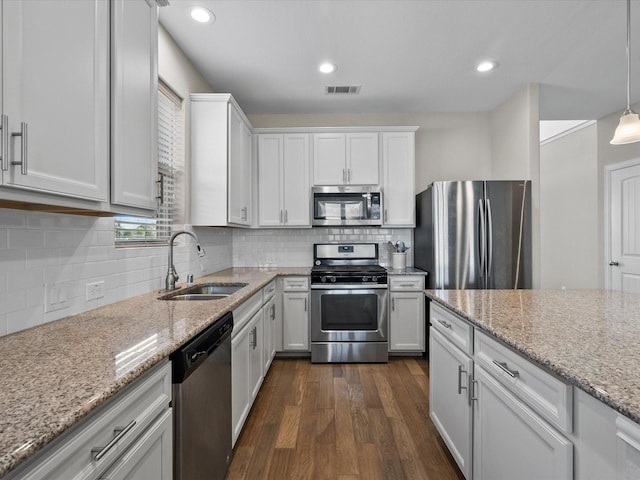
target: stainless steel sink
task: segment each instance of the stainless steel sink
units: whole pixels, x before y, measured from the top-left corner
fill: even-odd
[[[185,301],[204,300],[214,300],[226,298],[249,284],[245,283],[204,283],[202,284],[194,285],[171,293],[165,294],[159,298],[163,300],[181,300]]]

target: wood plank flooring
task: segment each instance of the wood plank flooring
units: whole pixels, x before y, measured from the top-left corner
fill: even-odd
[[[401,479],[416,480],[464,480],[429,418],[428,409],[428,361],[422,358],[395,357],[386,364],[311,364],[309,359],[278,359],[274,360],[235,448],[227,480],[263,479],[286,480],[290,479],[389,480]]]

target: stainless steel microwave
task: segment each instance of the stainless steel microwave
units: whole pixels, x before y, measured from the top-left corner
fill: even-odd
[[[335,186],[312,187],[312,225],[317,226],[382,226],[382,193],[369,187]]]

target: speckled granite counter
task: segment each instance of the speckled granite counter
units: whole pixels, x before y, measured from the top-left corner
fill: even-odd
[[[407,267],[404,269],[395,269],[388,267],[387,270],[388,275],[417,275],[428,276],[428,272],[418,269],[414,267]]]
[[[640,295],[636,294],[599,290],[559,291],[537,290],[432,290],[426,292],[428,297],[453,310],[481,329],[485,330],[531,359],[597,398],[640,424]]]
[[[153,292],[0,338],[0,476],[4,475],[148,370],[228,311],[236,307],[279,275],[309,275],[310,268],[235,268],[197,279],[196,283],[209,282],[241,282],[249,284],[236,293],[222,300],[193,302],[156,300],[160,292]],[[119,361],[123,353],[137,349],[143,341],[146,348],[132,359],[129,355],[125,363]]]

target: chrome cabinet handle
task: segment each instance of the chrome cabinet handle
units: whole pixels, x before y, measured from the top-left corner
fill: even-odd
[[[468,386],[463,386],[462,383],[462,377],[463,373],[465,374],[469,373],[465,370],[464,370],[462,365],[458,365],[458,395],[462,394],[462,390],[468,390]]]
[[[498,362],[497,360],[493,360],[493,364],[499,367],[503,372],[507,373],[510,377],[515,378],[519,376],[519,371],[509,369],[507,363],[505,362]]]
[[[8,116],[3,114],[0,118],[1,142],[0,149],[1,171],[9,171],[9,133]]]
[[[271,320],[275,320],[275,304],[272,304],[271,309]]]
[[[470,395],[470,403],[469,401],[470,405],[472,401],[478,401],[478,398],[476,392],[476,387],[478,382],[475,380],[471,380],[470,386],[471,384]]]
[[[619,266],[619,262],[615,261],[610,261],[609,264],[609,266]]]
[[[351,169],[349,169],[351,168],[347,169],[347,183],[350,183],[351,181]]]
[[[98,461],[102,458],[136,425],[136,420],[132,420],[126,427],[116,427],[113,432],[117,435],[104,447],[95,447],[91,449],[94,461]]]
[[[342,171],[342,175],[343,183],[346,183],[346,169],[343,168]]]
[[[453,328],[452,327],[451,324],[446,322],[446,321],[438,319],[437,321],[446,328],[449,329]]]
[[[304,301],[304,310],[306,313],[307,309],[307,302],[308,300],[305,296]]]
[[[280,210],[280,222],[281,224],[284,223],[283,210]]]
[[[248,209],[246,206],[241,209],[242,215],[242,220],[246,221],[248,216]]]
[[[391,302],[391,307],[392,311],[395,311],[395,299],[396,298],[392,297]]]
[[[284,212],[284,223],[287,224],[288,222],[288,210],[285,209]]]
[[[11,165],[21,165],[21,175],[27,175],[27,122],[21,122],[21,128],[20,132],[12,132],[12,137],[21,137],[21,161],[11,161]]]
[[[255,350],[257,347],[257,327],[256,325],[253,329],[254,335],[254,342],[253,349]]]
[[[387,209],[384,209],[384,222],[386,223],[388,219],[388,216]]]

